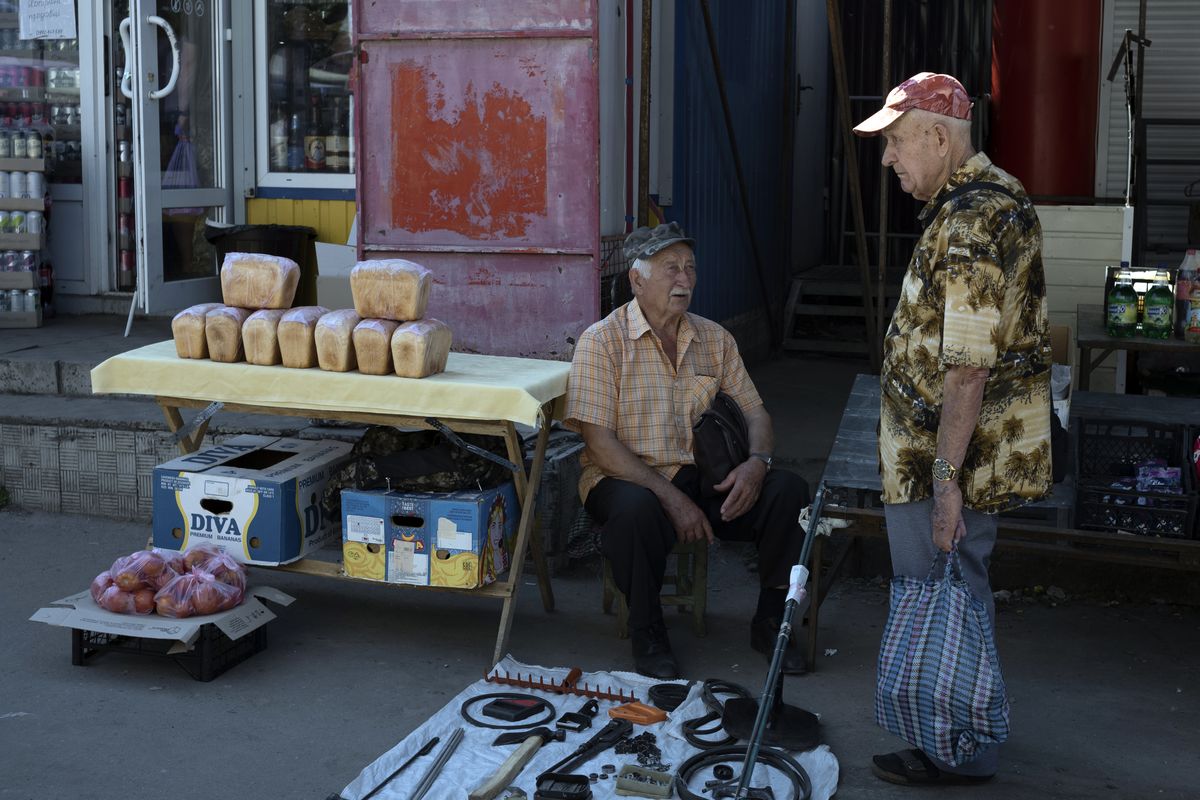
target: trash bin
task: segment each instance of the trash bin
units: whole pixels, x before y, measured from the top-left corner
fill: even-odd
[[[312,227],[271,224],[249,224],[226,226],[206,224],[204,236],[216,251],[219,268],[227,253],[234,252],[258,253],[286,257],[296,262],[300,268],[300,276],[293,306],[317,305],[317,277],[318,271],[315,244],[317,233]]]

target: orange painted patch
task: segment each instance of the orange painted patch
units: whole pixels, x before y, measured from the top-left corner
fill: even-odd
[[[547,127],[545,115],[536,115],[527,100],[496,83],[478,100],[474,84],[468,84],[460,101],[448,108],[443,86],[430,71],[414,63],[392,66],[392,223],[397,228],[412,232],[447,230],[476,238],[523,237],[532,217],[546,215]]]

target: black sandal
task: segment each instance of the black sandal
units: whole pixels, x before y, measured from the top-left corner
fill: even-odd
[[[898,785],[972,785],[984,783],[991,780],[995,775],[978,776],[942,771],[920,750],[910,749],[888,754],[873,756],[872,771],[881,779]]]

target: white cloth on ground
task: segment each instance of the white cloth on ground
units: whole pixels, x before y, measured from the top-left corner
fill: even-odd
[[[494,747],[491,742],[503,731],[472,726],[459,715],[462,703],[472,697],[497,692],[522,692],[548,699],[556,711],[552,723],[565,711],[575,711],[587,701],[585,697],[530,690],[480,680],[467,687],[404,739],[362,770],[340,793],[345,800],[360,800],[434,736],[442,739],[430,754],[418,759],[374,796],[373,800],[408,798],[433,762],[439,750],[456,728],[463,728],[464,738],[425,797],[429,800],[464,797],[483,782],[503,763],[516,746]],[[675,768],[700,751],[688,743],[682,734],[682,722],[708,713],[700,694],[701,683],[697,681],[684,701],[663,724],[634,728],[633,736],[648,730],[655,734],[663,762]],[[609,722],[608,710],[619,703],[601,700],[600,709],[591,729],[568,735],[564,742],[549,742],[540,749],[513,782],[533,798],[536,777],[575,750]],[[839,766],[836,758],[825,744],[811,750],[793,755],[810,776],[813,800],[828,800],[837,789]],[[643,702],[648,704],[648,689],[660,682],[627,672],[585,672],[576,685],[604,690],[632,692]],[[523,664],[506,655],[492,672],[528,675],[561,681],[570,670]],[[637,763],[634,755],[617,755],[611,748],[572,771],[579,773],[601,772],[601,764]],[[753,785],[761,785],[770,775],[776,797],[787,797],[788,783],[780,774],[759,765]],[[615,780],[591,784],[597,798],[614,797]],[[697,792],[712,774],[709,769],[693,783]],[[480,702],[471,708],[472,716],[482,718]]]

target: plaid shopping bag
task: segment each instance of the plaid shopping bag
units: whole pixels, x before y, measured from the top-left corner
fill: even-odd
[[[936,557],[926,580],[897,576],[892,580],[890,610],[880,652],[875,703],[876,723],[953,767],[974,759],[981,746],[1006,741],[1009,730],[1009,706],[993,639],[992,626],[983,603],[972,595],[960,572],[957,549],[948,555]],[[939,561],[946,564],[939,579]]]

